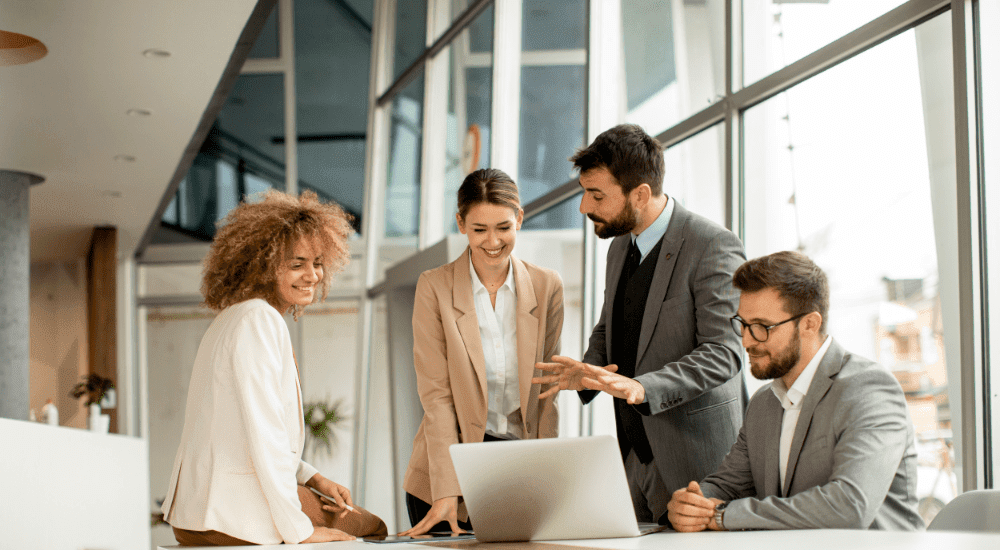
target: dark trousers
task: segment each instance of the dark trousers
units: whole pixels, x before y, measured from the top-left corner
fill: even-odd
[[[427,514],[431,508],[431,504],[407,492],[405,496],[405,500],[410,521],[412,526],[416,526]],[[447,521],[442,521],[434,526],[430,531],[435,532],[450,532],[451,528]],[[472,530],[471,518],[469,522],[458,521],[460,529],[468,530]],[[504,439],[497,438],[488,434],[484,434],[484,442],[505,441]]]

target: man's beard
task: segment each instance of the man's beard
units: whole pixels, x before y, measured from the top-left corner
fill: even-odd
[[[633,230],[638,224],[638,212],[627,199],[623,208],[613,219],[607,221],[598,217],[591,213],[587,215],[591,220],[603,224],[599,227],[595,226],[595,234],[600,238],[605,239],[627,234]]]
[[[757,367],[751,359],[751,372],[755,378],[762,380],[771,380],[782,377],[789,372],[799,361],[801,357],[801,347],[798,327],[796,327],[795,335],[789,345],[775,355],[771,355],[769,363],[767,367]]]

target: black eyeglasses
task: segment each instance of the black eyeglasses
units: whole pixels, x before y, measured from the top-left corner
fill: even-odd
[[[781,325],[798,319],[812,312],[805,312],[769,326],[758,323],[746,323],[743,319],[736,315],[731,318],[732,327],[736,334],[742,338],[744,329],[749,329],[751,335],[753,339],[759,342],[764,342],[769,339],[769,331]]]

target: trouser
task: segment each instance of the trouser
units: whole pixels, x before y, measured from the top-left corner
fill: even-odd
[[[431,504],[407,492],[405,496],[405,500],[410,521],[412,526],[416,526],[427,514],[430,510]],[[447,521],[442,521],[435,525],[430,531],[433,532],[450,532],[451,528]],[[484,442],[507,441],[488,434],[484,434]],[[459,527],[464,530],[472,530],[471,519],[468,522],[458,521]]]
[[[668,491],[656,466],[655,460],[646,464],[642,463],[631,448],[624,462],[626,477],[638,522],[655,523],[662,525],[670,525],[667,521],[667,506],[672,495]]]
[[[303,511],[310,519],[314,527],[319,526],[337,529],[354,536],[360,537],[374,535],[384,535],[388,533],[386,524],[379,518],[370,512],[358,506],[354,506],[356,512],[349,512],[342,517],[338,514],[328,512],[322,509],[322,502],[318,496],[306,487],[298,486],[298,495]],[[181,546],[241,546],[254,544],[217,531],[192,531],[173,527],[174,537]]]

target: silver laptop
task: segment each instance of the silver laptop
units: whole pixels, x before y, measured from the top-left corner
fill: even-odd
[[[450,452],[477,539],[486,542],[590,539],[634,537],[664,529],[656,524],[637,524],[617,440],[610,436],[457,444],[450,446]]]

